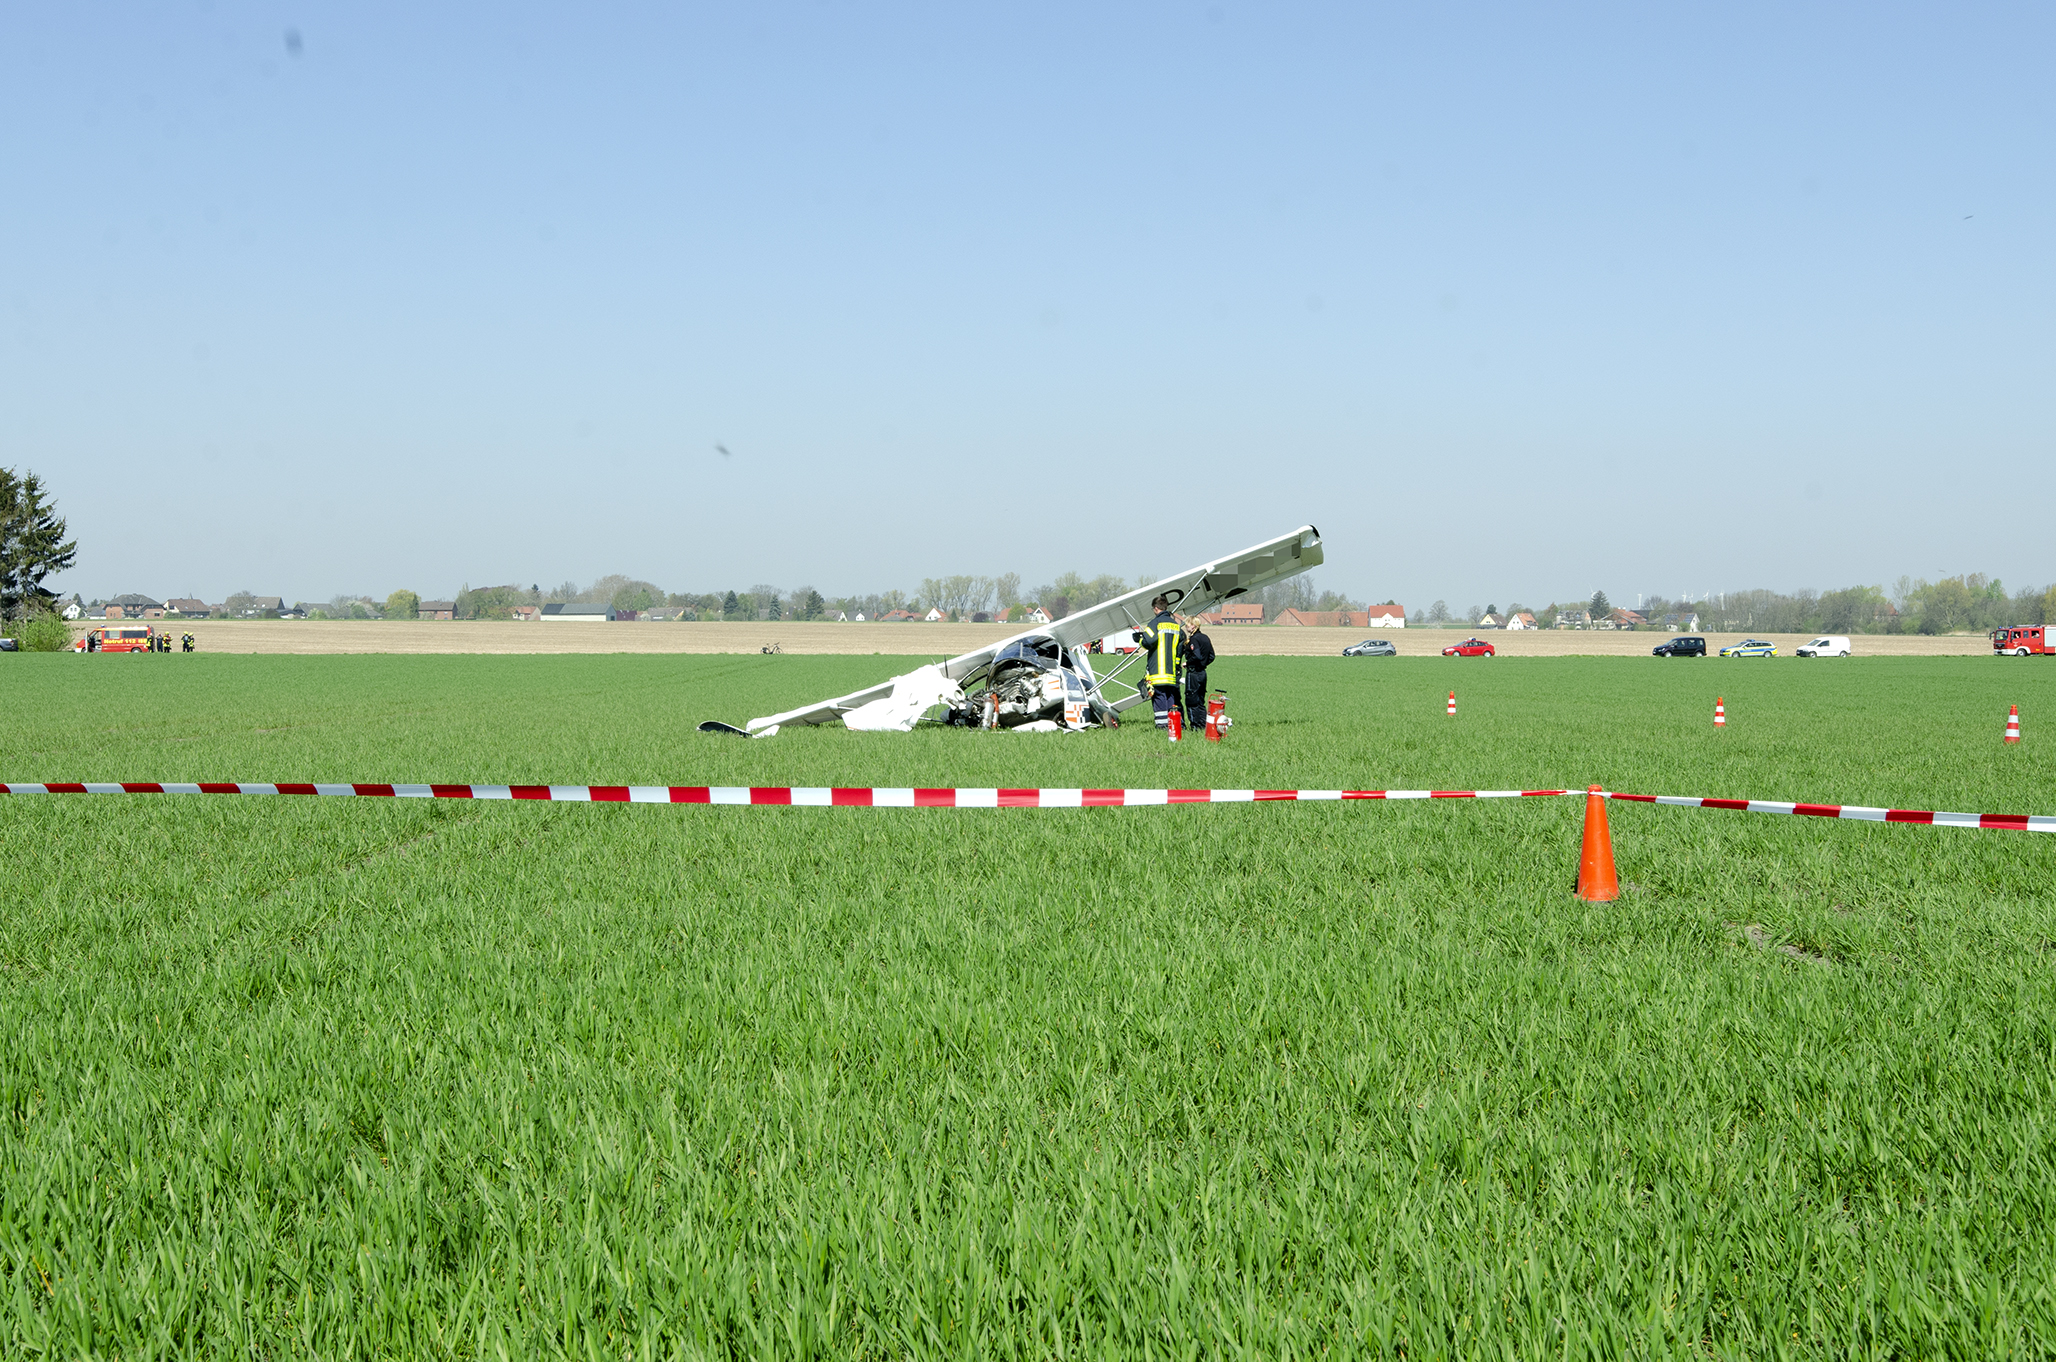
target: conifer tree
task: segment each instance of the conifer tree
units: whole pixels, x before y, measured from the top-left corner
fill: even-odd
[[[45,577],[75,565],[77,543],[66,539],[66,522],[57,515],[36,473],[0,468],[0,619],[26,619],[33,610]]]

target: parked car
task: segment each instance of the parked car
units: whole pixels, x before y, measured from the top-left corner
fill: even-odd
[[[1460,643],[1442,649],[1442,656],[1481,657],[1492,657],[1496,655],[1496,650],[1492,644],[1476,637],[1471,637]]]
[[[1702,657],[1707,654],[1706,640],[1699,636],[1677,636],[1653,648],[1653,655],[1661,657],[1696,656]]]
[[[1746,639],[1741,643],[1722,647],[1719,651],[1719,657],[1774,657],[1778,655],[1776,645],[1770,642],[1754,639]]]
[[[0,651],[18,651],[18,640],[10,636],[0,637]]]
[[[1795,654],[1799,657],[1846,657],[1852,655],[1851,640],[1846,636],[1821,636],[1795,649]]]
[[[1387,640],[1377,639],[1368,639],[1356,644],[1345,647],[1342,651],[1342,656],[1396,656],[1396,647]]]

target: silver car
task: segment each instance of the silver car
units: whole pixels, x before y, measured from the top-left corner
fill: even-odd
[[[1345,647],[1342,651],[1342,656],[1396,656],[1396,647],[1388,641],[1380,639],[1368,639],[1356,644]]]

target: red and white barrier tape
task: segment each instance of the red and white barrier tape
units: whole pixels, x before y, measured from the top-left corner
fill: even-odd
[[[1131,807],[1283,801],[1417,800],[1551,797],[1582,793],[1574,790],[1387,790],[771,787],[407,784],[177,783],[131,782],[123,783],[0,783],[0,794],[177,794],[322,796],[817,807],[942,808],[1044,808]],[[1773,801],[1649,795],[1602,791],[1604,798],[1660,805],[1924,825],[2056,833],[2056,816],[1964,813]]]
[[[334,796],[825,807],[1030,808],[1129,807],[1177,804],[1282,801],[1476,799],[1564,795],[1566,790],[1473,791],[1469,790],[1225,790],[1201,789],[708,787],[539,785],[162,783],[95,783],[0,784],[3,794],[218,794]]]
[[[1770,801],[1646,795],[1615,792],[1602,792],[1608,799],[1681,807],[1715,809],[1907,824],[2056,833],[2056,816],[1966,813]]]

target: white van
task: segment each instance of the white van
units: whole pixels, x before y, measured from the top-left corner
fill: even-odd
[[[1819,636],[1795,650],[1798,657],[1846,657],[1852,655],[1851,640],[1846,636]]]
[[[1092,646],[1091,651],[1107,654],[1126,654],[1138,652],[1140,648],[1140,630],[1133,628],[1127,628],[1112,633],[1099,640]]]

